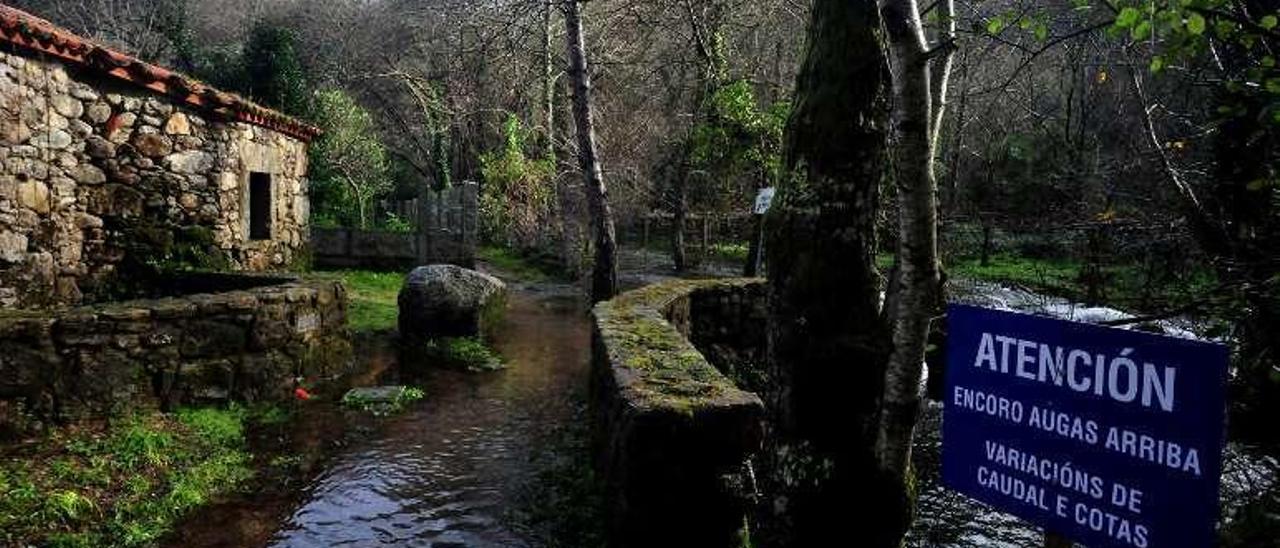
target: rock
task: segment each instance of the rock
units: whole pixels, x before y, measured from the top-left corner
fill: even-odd
[[[133,146],[143,155],[149,157],[160,157],[168,155],[172,150],[172,145],[169,139],[161,135],[155,134],[139,134],[133,141]]]
[[[77,214],[76,221],[77,227],[81,229],[87,229],[102,228],[104,224],[103,220],[99,217],[84,213]]]
[[[16,263],[21,261],[25,258],[27,250],[28,240],[26,236],[10,231],[4,231],[0,233],[0,261],[4,261],[10,263]]]
[[[19,185],[18,190],[18,200],[21,205],[38,213],[42,214],[46,214],[50,211],[49,194],[48,188],[44,183],[36,181],[27,181]]]
[[[117,118],[117,124],[121,127],[127,128],[133,126],[137,120],[137,115],[132,112],[122,112]]]
[[[67,129],[70,121],[65,117],[56,113],[48,113],[44,121],[44,126],[51,129]]]
[[[78,100],[68,95],[56,95],[51,100],[51,105],[57,113],[69,119],[79,118],[83,112],[83,104]]]
[[[415,268],[408,276],[398,296],[400,335],[410,341],[442,337],[467,337],[489,332],[499,318],[505,305],[506,287],[504,283],[489,275],[452,265],[432,265]]]
[[[96,135],[92,135],[86,141],[86,152],[91,158],[102,159],[113,158],[116,154],[116,145],[105,139]]]
[[[183,152],[172,154],[165,157],[163,161],[165,167],[169,170],[180,173],[186,173],[191,174],[208,172],[213,166],[213,157],[209,154],[203,151],[197,150]]]
[[[32,136],[32,132],[28,125],[17,119],[7,119],[0,123],[3,127],[0,130],[0,138],[5,144],[14,145],[19,145],[24,143]]]
[[[86,116],[91,123],[98,124],[103,124],[109,119],[112,113],[112,110],[109,104],[99,102],[91,104],[86,110]]]
[[[360,387],[349,390],[342,398],[342,402],[345,406],[373,413],[375,415],[383,415],[395,413],[403,410],[407,404],[422,399],[423,395],[421,391],[403,386],[381,386],[377,387]]]
[[[70,175],[76,182],[88,185],[93,185],[105,183],[107,179],[105,173],[97,167],[90,164],[82,164],[71,170]]]
[[[87,123],[78,119],[72,119],[68,125],[69,131],[76,137],[80,139],[84,139],[93,134],[93,128]]]
[[[164,126],[164,133],[172,135],[190,135],[190,124],[186,115],[182,113],[174,113],[167,121]]]
[[[84,101],[95,101],[99,99],[98,93],[91,87],[85,84],[77,82],[73,82],[70,88],[70,93],[72,97]]]
[[[71,145],[73,141],[72,136],[67,132],[61,129],[54,129],[48,133],[42,134],[36,137],[32,140],[32,144],[38,147],[46,147],[58,150],[64,149]]]

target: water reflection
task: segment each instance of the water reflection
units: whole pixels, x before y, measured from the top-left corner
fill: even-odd
[[[306,488],[303,501],[271,539],[270,546],[287,547],[392,545],[403,546],[527,546],[507,517],[516,488],[537,473],[529,463],[557,425],[573,415],[572,399],[584,386],[590,345],[587,318],[573,288],[558,286],[534,286],[514,293],[505,324],[498,333],[495,346],[510,366],[506,371],[484,376],[431,368],[391,368],[383,382],[407,382],[425,388],[427,399],[404,415],[392,419],[370,439],[340,456]]]

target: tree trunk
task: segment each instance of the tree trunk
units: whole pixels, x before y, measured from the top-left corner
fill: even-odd
[[[592,302],[608,300],[617,293],[617,280],[616,234],[598,155],[591,102],[591,81],[588,69],[580,7],[578,0],[569,0],[565,5],[565,22],[571,81],[573,89],[573,111],[577,133],[579,164],[584,177],[585,193],[594,234],[594,260],[591,291]]]
[[[876,470],[873,452],[875,422],[888,347],[888,332],[879,307],[882,278],[875,267],[879,190],[886,172],[886,139],[888,112],[885,91],[888,75],[881,46],[880,21],[874,0],[816,0],[812,8],[805,57],[797,78],[794,108],[787,127],[785,158],[787,170],[766,221],[770,295],[769,332],[770,370],[779,393],[767,394],[778,428],[764,459],[770,490],[785,496],[786,504],[779,531],[761,532],[777,538],[775,545],[821,546],[852,534],[876,547],[882,525],[881,504],[866,472]],[[873,502],[866,511],[850,512],[850,496]],[[820,471],[797,463],[829,463]]]
[[[942,104],[950,69],[950,43],[940,46],[946,50],[929,50],[916,0],[881,0],[881,13],[885,23],[893,85],[892,141],[894,183],[898,198],[898,243],[894,278],[888,288],[893,347],[883,381],[884,390],[874,451],[883,477],[897,485],[906,510],[905,520],[897,524],[905,534],[914,501],[908,500],[909,494],[912,440],[920,403],[921,383],[931,323],[939,315],[939,296],[941,281],[937,241],[938,210],[936,177],[933,169]],[[941,0],[942,20],[950,22],[954,33],[952,0]]]
[[[555,147],[555,92],[556,76],[553,61],[553,26],[554,0],[546,0],[544,15],[544,49],[543,53],[544,85],[543,96],[544,120],[545,157],[551,164],[553,170],[557,164],[557,159]]]
[[[688,199],[688,159],[687,147],[682,147],[682,151],[678,159],[680,165],[677,170],[673,191],[672,246],[672,256],[674,269],[678,274],[687,271],[687,253],[684,236],[687,219]]]
[[[357,203],[359,229],[363,230],[367,230],[366,200],[359,186],[351,176],[342,176],[350,190]]]

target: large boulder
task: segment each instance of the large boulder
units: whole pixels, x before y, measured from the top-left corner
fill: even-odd
[[[432,265],[415,268],[407,277],[398,297],[400,335],[406,340],[420,340],[444,337],[466,337],[488,334],[501,316],[506,300],[506,287],[504,283],[490,275],[452,265]]]

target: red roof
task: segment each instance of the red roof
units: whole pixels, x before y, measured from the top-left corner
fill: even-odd
[[[21,10],[0,3],[0,43],[11,43],[27,49],[45,53],[104,76],[133,83],[175,101],[206,109],[228,118],[268,128],[308,142],[320,134],[321,130],[300,120],[256,104],[236,94],[221,91],[180,73],[154,65],[96,43]]]

